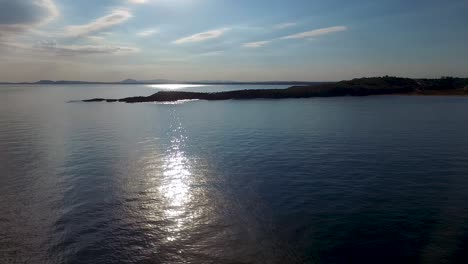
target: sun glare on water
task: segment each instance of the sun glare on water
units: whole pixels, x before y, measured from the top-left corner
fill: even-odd
[[[152,87],[150,88],[169,90],[174,90],[188,88],[205,87],[209,85],[186,84],[156,84],[154,85],[147,85],[147,87]]]

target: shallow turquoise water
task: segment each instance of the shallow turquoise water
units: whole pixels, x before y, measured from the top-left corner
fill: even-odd
[[[468,98],[391,96],[206,102],[196,101],[174,104],[77,103],[68,101],[98,97],[114,98],[153,94],[157,89],[141,86],[0,86],[0,263],[468,263]],[[191,90],[211,91],[268,87],[211,86],[187,88]]]

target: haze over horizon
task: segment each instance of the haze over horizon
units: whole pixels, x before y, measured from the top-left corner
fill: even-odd
[[[42,0],[0,0],[0,82],[32,82],[43,79],[87,81],[119,81],[129,78],[140,80],[155,79],[197,80],[274,81],[334,81],[366,76],[391,75],[418,78],[436,78],[444,75],[467,77],[468,37],[466,26],[468,22],[468,1],[456,0],[444,2],[432,0],[400,1],[382,0],[378,1],[364,0],[358,3],[341,0],[322,1],[300,0],[289,1],[269,0],[250,1],[180,0],[106,0],[102,1]]]

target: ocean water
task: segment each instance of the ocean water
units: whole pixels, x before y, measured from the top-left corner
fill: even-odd
[[[271,87],[257,86],[152,87],[140,85],[111,86],[107,85],[58,86],[0,86],[0,263],[406,263],[468,263],[468,97],[387,96],[237,101],[197,101],[163,104],[82,103],[69,101],[98,97],[115,98],[138,95],[149,95],[160,89],[212,91]]]

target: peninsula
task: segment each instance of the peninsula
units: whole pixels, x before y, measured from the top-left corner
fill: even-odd
[[[272,99],[295,98],[327,97],[348,96],[392,95],[400,94],[403,95],[468,95],[468,79],[460,78],[445,77],[438,79],[415,79],[394,77],[384,76],[386,77],[364,78],[356,79],[331,83],[324,83],[313,85],[295,86],[285,89],[269,89],[241,90],[222,92],[205,93],[197,92],[171,91],[161,91],[146,97],[141,96],[118,99],[109,99],[99,98],[83,100],[85,102],[120,102],[131,103],[154,102],[168,102],[182,100],[210,100],[251,99]]]

